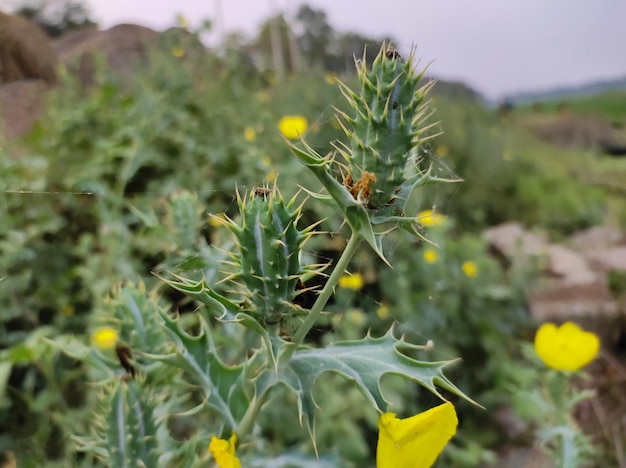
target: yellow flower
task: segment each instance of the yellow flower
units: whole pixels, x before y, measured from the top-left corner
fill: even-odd
[[[442,145],[442,146],[437,147],[436,152],[437,156],[442,157],[443,157],[447,156],[449,151],[447,146],[446,145]]]
[[[298,115],[290,115],[282,117],[279,122],[278,127],[281,133],[285,138],[290,139],[297,139],[306,132],[308,125],[307,119],[305,117]]]
[[[472,261],[464,261],[461,267],[464,274],[468,277],[472,278],[476,277],[478,273],[478,269],[476,263]]]
[[[427,263],[432,264],[436,262],[438,257],[438,256],[437,252],[433,249],[428,248],[424,250],[423,257],[424,259]]]
[[[112,328],[108,327],[98,328],[92,335],[92,340],[96,347],[103,350],[106,349],[110,349],[114,347],[116,343],[118,338],[118,334],[116,330]]]
[[[356,326],[360,326],[365,324],[365,316],[363,312],[361,310],[357,309],[353,309],[347,312],[347,321],[351,324]]]
[[[190,26],[188,21],[186,17],[182,14],[178,14],[177,17],[177,22],[180,27],[185,29],[189,29]]]
[[[179,58],[184,56],[185,55],[185,51],[183,47],[181,46],[174,46],[171,51],[173,56]]]
[[[454,407],[450,401],[407,419],[398,419],[394,413],[385,413],[381,415],[378,422],[379,432],[376,461],[376,468],[430,468],[447,443],[455,433],[458,421]]]
[[[553,369],[571,371],[578,370],[590,363],[598,354],[600,347],[600,340],[596,334],[585,331],[573,322],[567,322],[559,327],[552,323],[546,323],[541,326],[536,333],[534,345],[536,353],[547,366]]]
[[[209,446],[209,450],[216,462],[219,468],[241,468],[241,464],[235,453],[237,437],[235,433],[233,433],[229,441],[223,440],[213,436]]]
[[[388,306],[384,304],[383,303],[376,311],[377,316],[382,320],[386,320],[389,316],[390,314],[390,310]]]
[[[429,227],[441,225],[445,223],[445,217],[441,214],[437,213],[432,210],[425,210],[418,213],[416,220],[425,227]]]
[[[267,181],[272,183],[275,182],[278,175],[278,174],[275,170],[271,170],[267,175],[266,177]]]
[[[209,213],[208,223],[211,227],[216,228],[223,226],[227,224],[227,219],[225,213],[221,213],[216,215],[210,214]]]
[[[361,274],[357,273],[352,275],[343,275],[339,280],[338,284],[340,288],[356,290],[362,289],[364,285],[364,281]]]
[[[246,141],[250,142],[254,142],[256,138],[256,134],[255,130],[251,127],[247,126],[244,130],[244,137]]]

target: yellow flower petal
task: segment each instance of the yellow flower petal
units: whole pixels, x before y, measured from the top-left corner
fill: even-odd
[[[445,223],[445,216],[432,210],[424,210],[417,214],[416,221],[425,227],[429,227],[441,225]]]
[[[181,46],[174,46],[171,51],[173,56],[179,58],[184,56],[185,55],[185,51],[183,47]]]
[[[464,261],[461,267],[464,274],[468,277],[473,278],[477,276],[478,272],[478,268],[475,262],[471,261]]]
[[[256,138],[256,134],[255,130],[251,127],[246,127],[244,130],[244,137],[246,141],[250,142],[254,142]]]
[[[307,119],[305,117],[298,115],[290,115],[282,117],[279,122],[278,127],[281,133],[285,138],[290,139],[298,139],[306,132],[308,125]]]
[[[456,432],[458,421],[454,407],[449,401],[427,411],[406,419],[397,419],[394,413],[385,413],[381,415],[378,422],[379,432],[376,461],[377,468],[430,468],[447,443]]]
[[[362,289],[364,285],[364,281],[362,275],[358,273],[351,275],[344,275],[340,277],[338,284],[340,288],[356,290]]]
[[[423,256],[424,259],[426,263],[432,264],[436,262],[438,257],[437,252],[433,249],[425,249]]]
[[[108,327],[103,327],[105,328],[100,328],[94,332],[92,336],[92,340],[96,347],[103,350],[113,348],[116,344],[118,338],[118,334],[116,330],[112,328]]]
[[[384,304],[383,303],[376,311],[377,316],[382,320],[386,320],[390,315],[390,310],[388,306]]]
[[[594,333],[585,331],[573,322],[567,322],[559,327],[552,323],[544,323],[536,333],[534,345],[535,350],[542,361],[549,367],[558,370],[573,371],[581,369],[592,361],[598,354],[600,347],[600,340]]]
[[[235,456],[236,443],[237,439],[235,433],[233,433],[229,441],[223,440],[213,436],[209,446],[209,450],[216,462],[219,468],[241,468],[240,460]]]

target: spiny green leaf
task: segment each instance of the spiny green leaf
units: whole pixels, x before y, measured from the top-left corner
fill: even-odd
[[[311,430],[315,406],[312,389],[318,377],[325,372],[335,372],[353,382],[371,404],[381,412],[386,410],[386,401],[381,393],[380,380],[386,374],[393,374],[402,376],[418,383],[443,399],[437,389],[436,385],[474,403],[443,374],[443,368],[456,361],[428,362],[418,361],[402,353],[403,348],[416,348],[416,346],[395,338],[390,329],[387,334],[379,338],[368,336],[360,340],[340,342],[322,349],[298,349],[287,363],[279,363],[278,375],[271,375],[266,372],[257,379],[257,391],[262,392],[276,384],[284,384],[297,394],[300,417],[307,415],[307,423]]]
[[[244,365],[229,366],[222,362],[218,355],[208,323],[200,315],[199,320],[202,329],[199,335],[193,336],[182,330],[178,320],[171,318],[166,312],[161,312],[167,330],[175,343],[176,353],[165,355],[154,355],[153,358],[168,364],[184,369],[191,374],[204,391],[207,404],[223,416],[225,424],[225,430],[234,430],[246,411],[250,401],[246,391],[246,370]]]

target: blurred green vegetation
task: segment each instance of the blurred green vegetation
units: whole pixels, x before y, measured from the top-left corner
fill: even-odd
[[[0,167],[0,304],[0,450],[13,450],[22,466],[69,466],[92,463],[75,451],[69,432],[89,432],[89,405],[93,400],[89,372],[80,361],[52,352],[45,339],[71,333],[87,342],[97,321],[112,314],[109,292],[122,282],[144,283],[148,290],[157,284],[154,274],[167,272],[205,275],[218,269],[219,248],[229,245],[222,230],[209,222],[208,213],[236,215],[235,191],[245,192],[276,179],[287,198],[303,187],[317,190],[307,172],[296,161],[279,135],[277,124],[282,115],[299,114],[309,119],[308,142],[324,155],[333,150],[331,142],[343,137],[332,108],[345,106],[339,90],[322,66],[292,73],[282,81],[252,66],[238,48],[224,48],[218,56],[200,47],[193,37],[170,35],[152,51],[149,65],[125,82],[102,68],[95,87],[85,92],[68,73],[59,88],[49,94],[44,118],[26,138],[1,145]],[[436,262],[425,262],[424,251],[434,247],[398,231],[387,246],[394,269],[388,269],[364,246],[351,268],[366,278],[362,291],[340,290],[324,322],[315,329],[321,341],[362,337],[368,330],[380,335],[396,320],[396,331],[417,344],[433,339],[435,347],[429,358],[464,358],[451,372],[454,381],[467,393],[491,409],[506,404],[521,341],[528,340],[531,330],[523,293],[533,272],[506,268],[489,256],[480,234],[485,227],[512,220],[545,228],[556,238],[604,222],[624,223],[623,194],[598,181],[624,174],[623,161],[603,158],[589,152],[564,151],[535,141],[510,118],[502,120],[475,100],[434,92],[432,104],[443,134],[431,140],[426,153],[440,175],[461,177],[465,182],[421,190],[412,204],[446,214],[447,225],[423,233],[438,245]],[[318,447],[321,452],[335,450],[358,464],[371,460],[376,435],[375,417],[360,406],[360,395],[346,384],[327,378],[318,384],[325,411],[317,423]],[[479,410],[461,405],[462,423],[453,462],[462,467],[489,460],[504,441],[500,429]],[[308,254],[318,262],[332,261],[342,243],[342,218],[316,199],[305,207],[303,224],[325,219],[319,229],[326,232],[310,241]],[[279,425],[269,437],[277,450],[291,448],[298,442],[296,412],[287,405],[261,417],[292,422]],[[419,389],[390,378],[386,388],[397,409],[416,411]],[[163,305],[184,312],[195,308],[171,289],[160,288]],[[176,207],[176,198],[183,188],[197,196],[198,212],[184,213]],[[626,114],[605,98],[579,109],[601,108],[607,117]],[[467,260],[476,264],[475,278],[462,272]],[[354,78],[348,74],[339,77],[350,84]]]

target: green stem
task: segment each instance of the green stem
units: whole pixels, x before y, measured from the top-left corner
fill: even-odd
[[[291,343],[283,348],[283,352],[278,361],[284,362],[288,361],[295,351],[303,341],[309,331],[315,324],[341,278],[355,253],[362,236],[353,233],[346,247],[338,261],[333,271],[313,306],[310,310],[305,320],[293,336]],[[242,439],[251,431],[259,413],[269,394],[271,387],[252,402],[238,427],[236,431],[238,438]]]
[[[351,260],[354,255],[361,240],[361,235],[354,232],[346,247],[338,261],[334,269],[304,321],[293,336],[291,342],[292,346],[288,347],[282,357],[289,358],[302,342],[310,330],[317,321],[322,311],[326,305],[341,277],[345,272]]]
[[[265,392],[261,394],[258,398],[254,400],[235,431],[237,435],[238,439],[242,440],[252,429],[259,413],[269,394],[271,388],[268,388]]]

